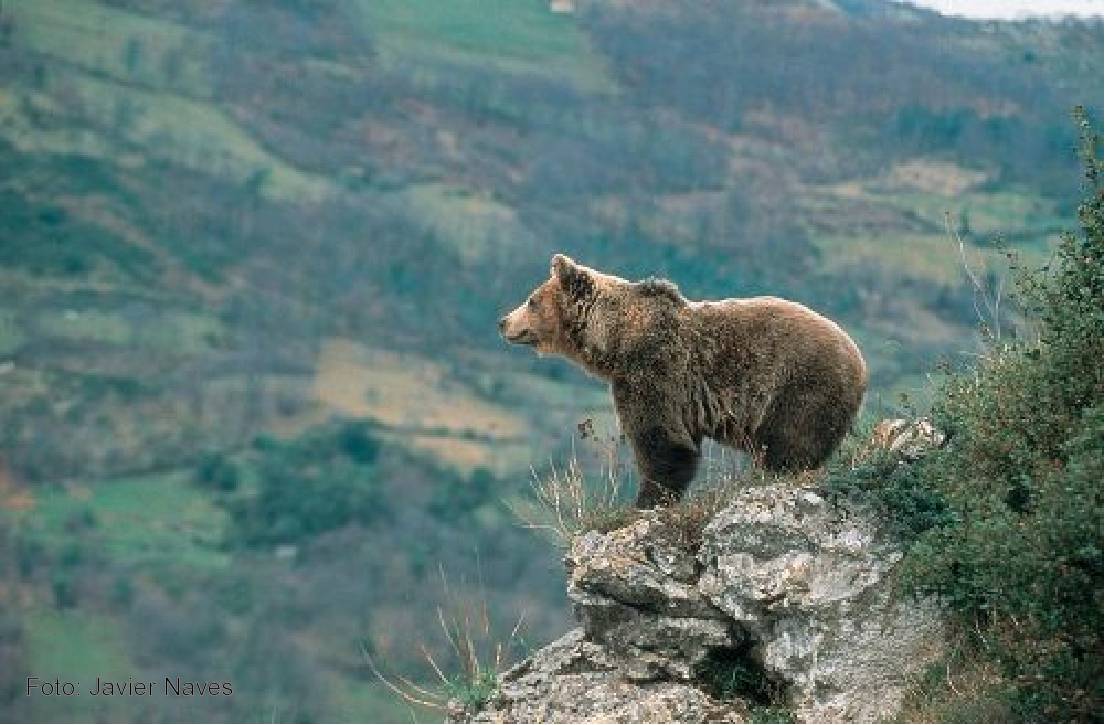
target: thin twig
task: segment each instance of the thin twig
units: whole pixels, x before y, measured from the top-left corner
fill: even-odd
[[[967,255],[966,245],[958,230],[952,226],[950,212],[945,210],[945,229],[948,236],[957,244],[961,265],[973,288],[972,303],[977,317],[993,334],[995,340],[1001,340],[1001,325],[1000,314],[1004,279],[999,277],[996,291],[992,294],[972,267]],[[980,251],[976,250],[977,266],[985,271],[986,262]],[[985,314],[979,306],[980,300],[985,309]]]
[[[387,688],[407,702],[442,711],[446,709],[443,703],[429,701],[418,698],[396,685],[387,678],[382,673],[376,665],[366,646],[363,643],[361,647],[362,655],[366,661],[370,669],[380,682],[384,684]]]

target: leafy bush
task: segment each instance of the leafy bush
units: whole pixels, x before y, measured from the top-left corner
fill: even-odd
[[[197,483],[203,487],[218,491],[229,492],[236,490],[239,482],[239,474],[237,466],[224,454],[216,452],[204,456],[197,467],[195,478]]]
[[[892,534],[904,542],[912,542],[931,528],[955,523],[956,515],[942,494],[928,484],[928,467],[934,464],[932,456],[905,466],[899,456],[883,449],[867,451],[861,456],[856,456],[857,450],[870,444],[871,430],[864,428],[846,439],[841,451],[831,460],[823,485],[825,494],[833,500],[850,499],[874,506],[883,513]]]
[[[76,589],[72,574],[66,571],[60,570],[52,575],[51,584],[51,588],[53,593],[55,606],[59,609],[69,609],[75,607],[78,601]]]
[[[496,500],[496,480],[493,473],[485,467],[477,467],[466,480],[458,480],[451,476],[444,476],[436,486],[428,508],[431,514],[440,519],[451,519],[472,513],[485,504]]]
[[[233,536],[247,545],[266,545],[290,543],[353,523],[368,523],[385,511],[386,506],[374,464],[379,445],[365,424],[349,423],[336,430],[329,428],[313,431],[293,441],[283,442],[268,438],[258,447],[260,456],[255,462],[257,491],[228,503],[233,523]]]
[[[342,426],[338,435],[338,439],[341,450],[354,461],[361,464],[372,464],[376,459],[379,453],[379,442],[371,435],[368,424],[357,422],[349,422]]]
[[[940,495],[951,516],[920,534],[905,562],[904,581],[917,592],[941,596],[958,614],[979,657],[995,662],[1000,677],[990,693],[1006,704],[1008,718],[1027,721],[1102,720],[1102,348],[1102,195],[1099,144],[1084,114],[1080,112],[1088,194],[1079,209],[1080,233],[1064,235],[1048,268],[1021,276],[1019,301],[1038,328],[1038,339],[991,347],[975,368],[950,376],[933,412],[938,422],[953,435],[952,444],[917,468],[918,484]]]

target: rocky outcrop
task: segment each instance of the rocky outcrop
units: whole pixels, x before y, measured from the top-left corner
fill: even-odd
[[[502,675],[498,692],[474,719],[482,721],[740,722],[767,692],[800,721],[877,721],[892,718],[899,709],[910,678],[943,650],[943,616],[933,601],[901,599],[892,586],[894,567],[903,556],[899,546],[880,529],[878,518],[862,508],[831,504],[814,489],[775,484],[744,491],[718,512],[695,520],[685,507],[645,512],[629,526],[607,533],[589,532],[575,537],[565,558],[569,574],[568,593],[581,626]],[[718,689],[718,674],[737,667],[734,687]]]
[[[875,519],[865,511],[832,507],[814,491],[787,491],[777,487],[749,490],[737,505],[726,509],[709,523],[698,555],[703,568],[697,588],[743,629],[755,644],[756,657],[766,672],[785,682],[788,704],[801,721],[883,721],[897,714],[909,677],[940,652],[944,638],[942,615],[933,601],[902,600],[892,589],[890,575],[903,554],[898,546],[880,533]]]
[[[501,676],[499,692],[474,720],[483,722],[744,722],[747,710],[743,702],[726,703],[713,698],[695,685],[677,680],[636,678],[615,649],[590,641],[582,628],[574,630],[541,650]]]

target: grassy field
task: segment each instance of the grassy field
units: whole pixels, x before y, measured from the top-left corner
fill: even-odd
[[[957,284],[963,277],[962,267],[954,240],[944,235],[906,234],[875,236],[857,234],[814,237],[814,243],[823,254],[827,271],[834,272],[866,265],[892,272],[908,271],[910,276],[942,284]]]
[[[60,71],[51,79],[50,88],[57,93],[70,95],[77,101],[84,115],[97,126],[128,143],[144,148],[149,156],[244,183],[256,173],[266,177],[261,192],[277,198],[298,199],[318,199],[330,192],[331,184],[328,180],[299,170],[260,146],[250,134],[214,104],[166,92],[134,88],[78,71]]]
[[[183,94],[198,97],[210,97],[211,91],[209,72],[204,59],[208,41],[204,34],[161,18],[147,17],[105,5],[81,0],[8,0],[4,5],[5,14],[13,20],[14,42],[88,71],[124,82],[157,89],[170,89]]]
[[[879,195],[880,200],[901,211],[914,214],[932,223],[942,224],[945,212],[950,213],[953,225],[965,227],[976,238],[989,239],[999,236],[1008,237],[1014,231],[1017,238],[1009,240],[1015,243],[1020,239],[1031,240],[1029,249],[1039,252],[1047,246],[1050,236],[1069,226],[1067,219],[1059,215],[1054,203],[1028,192],[1013,190],[997,191],[974,191],[954,196],[920,192],[893,193]]]
[[[95,342],[130,347],[170,352],[179,355],[194,355],[208,350],[227,334],[225,327],[214,315],[201,312],[160,312],[140,321],[129,320],[119,312],[67,309],[43,311],[36,316],[35,325],[38,339]]]
[[[121,639],[117,623],[105,616],[73,611],[40,610],[32,615],[29,630],[31,655],[30,660],[35,672],[54,673],[64,679],[81,679],[90,687],[97,675],[124,676],[130,671],[132,664],[120,645]],[[61,642],[72,643],[69,647],[56,646]]]
[[[12,20],[13,43],[58,60],[39,78],[40,88],[9,88],[0,93],[0,134],[19,149],[60,153],[79,153],[115,161],[139,161],[127,152],[140,147],[147,159],[159,159],[245,183],[250,178],[263,177],[260,193],[280,199],[321,199],[333,190],[330,180],[301,171],[263,147],[212,100],[206,61],[206,40],[202,34],[161,19],[149,18],[95,3],[66,0],[46,2],[18,1],[4,4],[5,16]],[[75,116],[73,126],[82,130],[42,128],[36,118],[55,114]]]
[[[36,721],[49,722],[80,720],[85,721],[107,721],[121,717],[134,707],[128,703],[90,697],[87,689],[94,687],[97,677],[129,678],[138,671],[124,648],[123,632],[117,622],[105,616],[76,610],[38,609],[29,614],[26,625],[30,672],[51,683],[56,679],[77,683],[84,693],[80,697],[38,696],[32,698],[30,712]]]
[[[0,354],[6,354],[18,349],[25,339],[25,337],[16,319],[14,312],[7,310],[0,310]]]
[[[226,554],[217,549],[224,533],[225,512],[211,502],[210,497],[190,484],[190,472],[181,471],[147,475],[69,486],[44,487],[36,490],[32,505],[24,510],[7,513],[29,531],[30,538],[57,552],[74,544],[90,549],[86,554],[106,555],[113,561],[127,567],[159,568],[181,566],[205,569],[224,567],[228,561]]]
[[[351,341],[336,339],[324,345],[319,355],[314,383],[314,399],[323,409],[311,417],[317,420],[336,415],[376,420],[395,430],[392,440],[429,454],[463,472],[482,466],[503,472],[524,467],[528,452],[530,423],[517,413],[482,399],[465,386],[451,382],[444,366],[424,358],[370,349]]]
[[[464,261],[471,264],[478,264],[479,260],[500,254],[509,253],[510,249],[524,248],[534,237],[518,220],[514,210],[485,195],[457,187],[439,183],[413,185],[400,194],[409,214],[423,224],[440,239],[453,245]]]
[[[584,91],[610,92],[614,87],[602,62],[570,18],[551,13],[546,2],[539,0],[452,0],[448,3],[429,0],[358,0],[351,8],[354,17],[378,44],[385,62],[394,65],[412,62],[426,62],[445,67],[451,64],[490,68],[510,74],[527,75],[567,82]]]

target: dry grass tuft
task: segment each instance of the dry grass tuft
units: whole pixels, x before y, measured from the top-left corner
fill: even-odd
[[[600,438],[594,434],[592,421],[588,419],[577,426],[581,439],[590,443],[598,454],[599,472],[594,476],[587,475],[575,452],[563,468],[551,463],[549,474],[542,476],[532,469],[531,498],[509,505],[524,527],[547,533],[558,545],[567,546],[576,534],[591,530],[609,531],[629,525],[638,515],[626,496],[626,467],[622,462],[624,440],[618,435],[608,435]]]
[[[588,531],[608,532],[630,525],[644,513],[633,506],[630,496],[633,486],[626,480],[631,467],[622,463],[624,440],[618,436],[596,437],[589,420],[578,425],[582,440],[591,442],[597,449],[599,464],[597,474],[588,475],[575,453],[562,468],[551,464],[549,473],[543,477],[534,470],[530,498],[509,505],[525,527],[547,533],[559,546],[568,547],[575,536]],[[823,470],[790,475],[777,475],[766,472],[756,461],[733,460],[727,465],[706,465],[705,470],[706,480],[679,500],[657,509],[656,514],[667,527],[672,543],[691,550],[698,549],[705,526],[744,490],[780,481],[792,482],[794,486],[809,485],[824,476]]]
[[[549,533],[556,542],[567,545],[574,536],[588,530],[609,531],[631,523],[636,513],[629,503],[621,498],[621,477],[607,473],[592,481],[584,473],[578,459],[573,456],[564,468],[552,467],[550,473],[542,478],[534,471],[531,487],[533,499],[512,507],[526,527]]]
[[[436,682],[425,687],[402,675],[385,675],[372,656],[370,642],[361,641],[361,653],[374,676],[394,694],[408,704],[448,714],[452,720],[472,715],[493,697],[498,687],[498,675],[512,665],[513,655],[521,644],[520,634],[524,621],[524,613],[520,615],[505,638],[498,635],[489,613],[486,598],[482,597],[477,604],[461,600],[453,595],[444,571],[438,566],[445,594],[445,604],[436,608],[438,622],[444,639],[446,655],[436,657],[423,641],[418,647],[425,661],[434,674]]]

